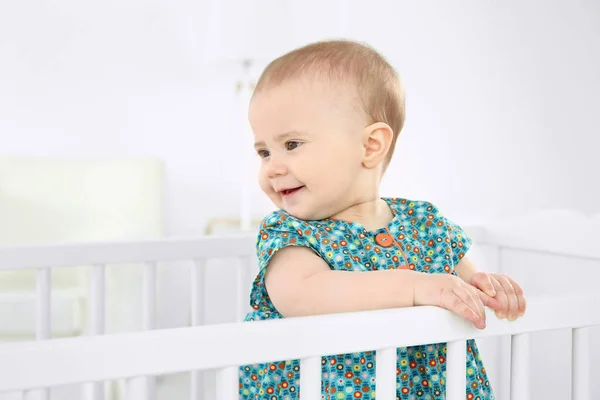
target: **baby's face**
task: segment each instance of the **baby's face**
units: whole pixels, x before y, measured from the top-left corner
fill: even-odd
[[[285,210],[295,217],[306,220],[322,219],[337,214],[351,205],[357,190],[357,179],[362,169],[361,159],[363,152],[362,137],[361,133],[367,124],[361,114],[352,107],[351,90],[333,90],[330,85],[310,83],[305,80],[295,80],[259,93],[254,97],[249,110],[249,117],[254,135],[256,151],[261,158],[259,181],[261,188],[277,207]]]

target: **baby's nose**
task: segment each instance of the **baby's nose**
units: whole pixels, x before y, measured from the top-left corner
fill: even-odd
[[[279,176],[281,176],[287,174],[287,168],[285,164],[276,160],[271,159],[267,167],[267,174],[269,178],[273,178]]]

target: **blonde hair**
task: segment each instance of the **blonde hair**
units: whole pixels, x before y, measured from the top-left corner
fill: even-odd
[[[405,118],[405,104],[403,88],[399,77],[394,69],[381,54],[366,44],[345,40],[334,40],[313,43],[296,49],[274,60],[265,68],[256,85],[254,95],[269,88],[277,86],[290,79],[305,77],[325,78],[332,82],[353,83],[360,102],[359,107],[371,121],[369,123],[383,122],[390,126],[393,132],[393,139],[386,158],[385,168],[389,163],[392,157],[397,139],[403,127]]]

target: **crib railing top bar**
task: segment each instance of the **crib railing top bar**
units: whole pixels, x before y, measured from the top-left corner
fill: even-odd
[[[205,237],[186,239],[181,238],[163,239],[129,242],[104,242],[61,244],[25,246],[0,247],[0,270],[8,270],[34,268],[99,264],[113,264],[134,262],[171,261],[198,259],[250,256],[255,255],[256,234],[246,235]]]
[[[588,295],[577,297],[548,299],[542,298],[529,299],[527,316],[512,323],[489,316],[486,330],[480,331],[445,310],[433,307],[421,307],[302,318],[297,318],[251,323],[227,324],[92,337],[83,337],[35,342],[0,344],[0,391],[59,385],[146,375],[156,375],[203,369],[208,369],[270,361],[287,360],[331,354],[338,354],[483,337],[574,327],[600,325],[600,314],[596,310],[600,295]],[[357,326],[365,327],[365,335],[323,335],[322,332],[355,330]]]
[[[549,247],[541,246],[536,247],[532,246],[528,247],[515,245],[500,245],[497,247],[501,250],[517,251],[522,252],[534,253],[540,255],[553,256],[568,257],[569,259],[573,259],[595,261],[600,261],[600,252],[597,254],[574,249],[572,250],[562,250],[550,249]]]
[[[579,240],[574,238],[569,241],[565,241],[563,236],[555,241],[550,237],[545,237],[543,241],[536,237],[529,236],[523,237],[496,232],[492,229],[486,229],[484,233],[478,233],[476,241],[477,244],[490,245],[500,247],[504,249],[520,251],[541,253],[569,257],[576,257],[582,259],[600,260],[600,247],[597,240],[589,236],[584,240]]]
[[[213,236],[194,238],[165,238],[141,241],[103,242],[0,247],[0,270],[7,270],[47,267],[136,262],[165,261],[173,261],[203,258],[251,256],[255,255],[255,232],[250,234],[231,236]],[[466,230],[477,243],[497,246],[510,250],[542,252],[553,255],[560,255],[595,260],[600,259],[600,247],[596,246],[586,250],[576,247],[569,248],[562,241],[560,247],[548,242],[543,243],[500,235],[473,225]]]

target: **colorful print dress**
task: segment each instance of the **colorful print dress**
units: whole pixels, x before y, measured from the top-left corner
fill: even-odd
[[[406,268],[426,273],[455,273],[454,268],[467,251],[472,242],[462,229],[441,215],[436,207],[430,203],[396,198],[384,198],[395,216],[385,228],[370,233],[359,224],[329,219],[317,221],[305,221],[294,218],[282,210],[271,213],[264,219],[258,236],[257,249],[260,271],[253,284],[250,301],[253,311],[246,316],[245,321],[256,321],[283,318],[273,305],[266,291],[264,279],[266,267],[276,251],[287,246],[301,246],[310,248],[326,261],[332,270],[361,271],[400,268]],[[397,399],[445,399],[446,343],[397,349]],[[375,399],[375,351],[322,357],[322,399]],[[290,400],[299,398],[300,364],[298,360],[286,360],[240,367],[240,399]],[[474,340],[468,340],[467,345],[467,377],[466,400],[490,400],[495,398]]]

